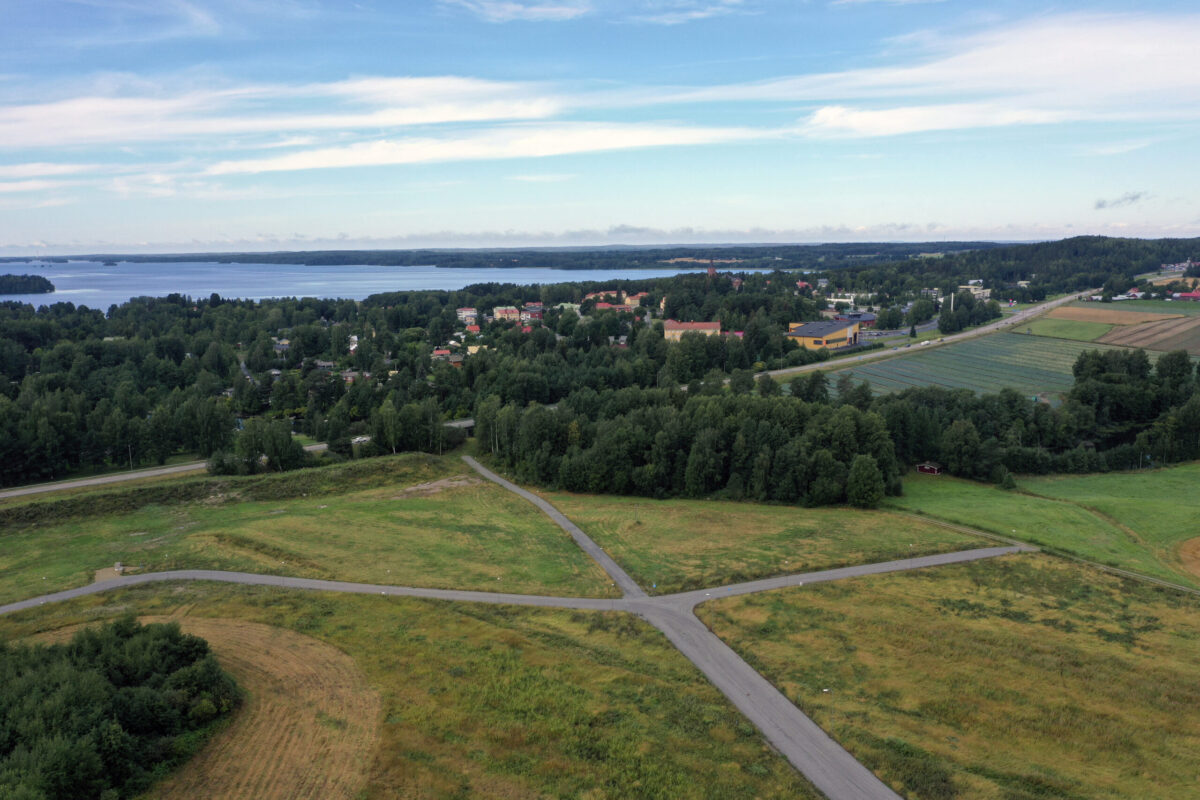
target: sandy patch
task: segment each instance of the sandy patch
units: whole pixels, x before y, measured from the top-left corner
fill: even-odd
[[[1183,315],[1120,310],[1109,307],[1102,308],[1063,306],[1054,309],[1047,314],[1049,318],[1114,324],[1119,325],[1132,325],[1178,318]]]
[[[484,483],[482,479],[466,475],[460,475],[411,486],[406,488],[391,499],[403,499],[411,497],[423,497],[433,495],[449,489],[477,485]]]

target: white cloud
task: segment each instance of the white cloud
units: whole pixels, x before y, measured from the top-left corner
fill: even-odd
[[[0,194],[6,194],[30,192],[41,192],[61,188],[65,186],[74,185],[72,182],[36,179],[0,182]]]
[[[440,137],[415,137],[359,143],[354,145],[308,150],[272,158],[223,161],[208,169],[209,174],[219,175],[476,160],[530,158],[653,147],[709,144],[753,140],[780,135],[780,132],[745,128],[690,127],[646,124],[588,123],[556,123],[499,128],[476,134]]]
[[[509,180],[528,183],[554,183],[570,181],[577,176],[573,174],[563,173],[551,173],[549,174],[540,174],[518,175],[509,176]]]
[[[657,0],[649,3],[645,13],[637,14],[632,17],[632,21],[666,25],[675,25],[734,13],[742,8],[744,0]]]
[[[1013,108],[998,104],[967,104],[916,106],[877,110],[863,110],[837,106],[822,107],[810,116],[803,129],[805,133],[815,136],[849,135],[870,137],[889,136],[928,131],[1005,126],[1023,124],[1044,124],[1067,121],[1072,118],[1069,113],[1060,111]]]
[[[440,0],[443,4],[463,8],[475,14],[486,21],[497,23],[516,21],[566,21],[588,14],[592,9],[588,0],[557,0],[557,2],[519,2],[515,0]]]
[[[0,165],[0,179],[69,175],[96,171],[104,168],[99,165],[63,163],[32,162],[19,164]]]

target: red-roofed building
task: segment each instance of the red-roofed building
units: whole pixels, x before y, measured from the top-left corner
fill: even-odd
[[[466,331],[469,333],[480,333],[480,326],[476,324],[466,325]]]
[[[707,335],[720,335],[721,331],[720,322],[680,322],[673,320],[664,320],[664,338],[668,341],[678,341],[685,332],[695,332]]]
[[[516,307],[510,306],[504,307],[495,307],[493,310],[493,316],[496,321],[519,321],[522,313]]]
[[[526,325],[521,328],[521,332],[526,334],[531,333],[533,329],[532,326],[530,326]]]
[[[477,316],[477,310],[472,307],[462,307],[456,309],[457,318],[462,322],[473,323]]]
[[[1200,301],[1200,291],[1195,291],[1183,293],[1177,293],[1173,295],[1175,299],[1190,301]]]
[[[800,280],[796,282],[796,286],[798,290],[803,290],[812,288],[811,284],[806,281]]]

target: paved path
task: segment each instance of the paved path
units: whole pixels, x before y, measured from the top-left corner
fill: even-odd
[[[462,459],[483,476],[531,502],[549,516],[604,568],[625,595],[619,599],[577,598],[394,586],[208,570],[185,570],[132,575],[0,606],[0,615],[129,586],[168,581],[197,580],[309,590],[443,600],[635,613],[656,627],[762,732],[768,741],[823,794],[832,800],[899,800],[899,796],[828,735],[783,694],[705,626],[694,614],[695,606],[707,600],[821,582],[958,563],[1037,549],[1024,545],[985,548],[773,578],[696,591],[650,597],[602,548],[550,503],[490,471],[469,456]]]

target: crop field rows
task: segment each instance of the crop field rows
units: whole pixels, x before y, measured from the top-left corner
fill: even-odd
[[[875,394],[884,394],[921,386],[938,386],[946,388],[966,388],[990,394],[1008,386],[1026,394],[1067,392],[1073,384],[1072,366],[1081,352],[1096,349],[1106,350],[1114,347],[1092,343],[1008,333],[1000,333],[925,352],[856,367],[838,373],[851,375],[857,381],[868,380]]]

